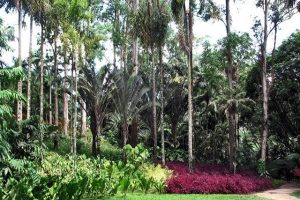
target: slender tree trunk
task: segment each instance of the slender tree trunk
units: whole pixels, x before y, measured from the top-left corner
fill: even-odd
[[[275,63],[275,53],[276,49],[277,37],[278,29],[278,25],[275,21],[276,24],[273,26],[275,26],[274,31],[274,38],[273,47],[271,59],[271,75],[272,81],[270,82],[269,83],[267,91],[268,93],[268,99],[271,93],[271,90],[275,80],[275,71],[274,67]]]
[[[73,121],[73,154],[76,155],[77,145],[77,127],[77,59],[75,54],[75,52],[73,56],[74,62],[74,89],[73,87],[74,95],[74,104]]]
[[[95,155],[95,158],[98,154],[98,148],[97,150],[98,144],[97,145],[98,139],[98,133],[99,127],[98,129],[96,114],[94,110],[90,110],[90,116],[91,118],[90,123],[90,127],[92,134],[92,153],[94,157]]]
[[[44,116],[43,110],[44,104],[43,106],[44,94],[44,25],[42,21],[41,23],[41,41],[40,52],[41,50],[40,59],[40,106],[39,104],[40,110],[40,121],[43,122],[43,114]]]
[[[117,9],[115,11],[114,27],[114,31],[118,33],[116,34],[119,34],[120,28],[120,18],[119,20],[120,15],[120,11],[121,10]],[[113,40],[114,45],[113,43],[113,62],[114,68],[118,67],[116,66],[117,64],[117,45]]]
[[[131,130],[131,134],[130,143],[132,147],[135,147],[138,143],[138,117],[136,116],[134,116],[133,120],[132,118]]]
[[[55,104],[55,125],[58,126],[58,121],[59,121],[58,117],[59,113],[57,112],[59,112],[58,107],[59,102],[58,101],[58,82],[57,78],[58,76],[58,72],[57,55],[57,37],[58,31],[56,28],[55,32],[54,45],[54,60],[55,76],[55,89],[54,93],[55,99],[54,98]]]
[[[126,145],[128,140],[128,125],[127,116],[124,116],[124,120],[122,125],[123,141],[123,149]],[[123,151],[123,161],[126,162],[127,158],[126,153],[127,152]]]
[[[29,55],[28,72],[27,89],[27,119],[29,119],[31,114],[31,74],[32,58],[32,44],[33,28],[33,16],[30,16],[30,31],[29,48]]]
[[[235,103],[231,102],[228,109],[229,132],[229,165],[231,170],[233,171],[234,169],[234,164],[236,161],[236,121],[235,117],[236,113],[236,107]],[[235,83],[233,82],[236,82],[235,77],[235,70],[233,62],[233,57],[232,50],[229,43],[227,47],[227,60],[228,64],[227,71],[226,69],[229,85],[229,86],[231,93],[231,99],[233,99],[234,98],[233,93],[235,89]],[[230,4],[230,0],[226,0],[226,27],[227,37],[230,37],[231,31],[231,19]]]
[[[49,91],[49,124],[53,124],[52,108],[52,87],[51,89],[52,85],[52,81],[50,81],[49,86],[50,86]],[[50,73],[49,75],[52,76],[50,75],[51,73],[51,71]]]
[[[84,100],[81,101],[82,103],[83,108],[81,110],[81,137],[85,137],[86,135],[86,125],[87,127],[86,122],[86,104]]]
[[[64,88],[63,110],[64,124],[64,134],[67,135],[68,135],[68,121],[69,123],[68,114],[68,102],[67,85],[67,59],[66,50],[64,50],[64,78],[63,82]]]
[[[188,157],[189,171],[193,173],[193,159],[194,161],[193,154],[193,107],[192,92],[193,88],[192,79],[193,57],[192,55],[193,53],[192,49],[193,49],[193,22],[192,6],[192,2],[190,0],[189,5],[189,12],[187,13],[188,23],[188,41],[189,45],[188,60],[188,153]]]
[[[269,4],[268,0],[264,0],[264,32],[262,48],[262,82],[263,102],[263,117],[262,126],[261,153],[261,159],[265,164],[266,158],[267,145],[268,129],[268,103],[267,74],[267,60],[266,51],[267,47],[268,31],[268,26],[267,22],[268,18],[268,12]]]
[[[124,121],[122,125],[123,140],[123,147],[125,147],[127,143],[128,139],[128,125],[127,116],[125,116],[124,119]]]
[[[156,102],[156,68],[154,54],[154,50],[152,46],[151,50],[152,62],[152,102],[153,120],[153,134],[152,132],[153,138],[153,162],[156,163],[157,161],[157,119]]]
[[[135,32],[133,36],[132,51],[132,63],[136,74],[138,74],[139,67],[138,64],[138,38],[136,33]],[[133,5],[132,5],[134,13],[137,14],[138,9],[139,5],[139,0],[133,0]]]
[[[164,127],[164,80],[164,71],[162,63],[162,47],[159,47],[159,55],[160,73],[160,84],[161,96],[160,94],[161,102],[161,114],[160,118],[161,122],[160,121],[161,127],[161,145],[162,161],[162,165],[165,165],[165,144]]]
[[[18,47],[18,66],[22,67],[22,58],[21,54],[22,46],[22,12],[22,2],[23,1],[19,0],[18,17],[18,30],[19,34]],[[22,121],[22,114],[23,116],[22,109],[23,105],[21,100],[20,99],[17,103],[17,119],[18,121]],[[22,80],[19,80],[18,83],[18,93],[21,94],[22,94]]]

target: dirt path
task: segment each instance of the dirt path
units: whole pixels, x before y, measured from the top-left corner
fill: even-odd
[[[287,183],[277,189],[269,190],[259,193],[256,194],[257,196],[269,199],[276,200],[299,200],[299,199],[293,196],[290,196],[291,193],[298,191],[300,191],[300,183]]]

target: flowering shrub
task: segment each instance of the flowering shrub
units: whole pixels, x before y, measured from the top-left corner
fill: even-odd
[[[220,165],[196,165],[194,174],[188,174],[188,168],[181,163],[168,163],[167,165],[169,169],[174,170],[174,175],[169,179],[167,183],[167,187],[166,191],[169,193],[187,194],[188,193],[199,193],[210,194],[214,193],[231,194],[245,194],[263,190],[267,189],[272,187],[272,183],[270,179],[257,176],[254,172],[248,171],[242,171],[235,175],[232,175],[227,167]]]
[[[300,167],[298,167],[294,169],[294,174],[296,177],[300,177]]]

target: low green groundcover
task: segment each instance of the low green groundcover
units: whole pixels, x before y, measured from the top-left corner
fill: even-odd
[[[226,195],[218,194],[214,195],[194,194],[183,195],[171,194],[160,194],[162,195],[154,194],[146,194],[148,195],[142,194],[128,194],[124,199],[124,196],[115,196],[110,198],[109,200],[265,200],[262,198],[258,197],[254,195]]]
[[[299,200],[300,198],[300,191],[299,191],[292,193],[292,196],[294,196],[298,198]]]

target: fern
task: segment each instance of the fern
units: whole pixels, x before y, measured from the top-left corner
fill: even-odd
[[[0,93],[0,102],[7,101],[15,101],[20,100],[25,101],[25,99],[23,95],[21,95],[17,92],[10,90],[1,90]]]
[[[12,108],[10,106],[6,105],[0,105],[0,117],[7,116],[11,116],[13,111],[12,112]]]
[[[16,80],[22,79],[24,76],[23,70],[22,67],[18,66],[20,67],[8,68],[0,69],[0,77],[1,79]]]

